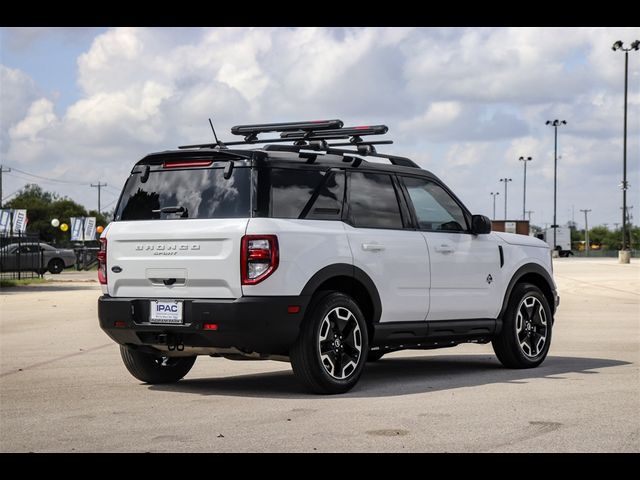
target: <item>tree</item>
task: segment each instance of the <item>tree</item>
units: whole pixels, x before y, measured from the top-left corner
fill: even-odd
[[[597,244],[602,245],[602,249],[607,249],[608,244],[607,243],[608,237],[609,239],[610,231],[606,227],[602,226],[596,226],[589,230],[589,239],[591,244]]]
[[[12,209],[26,209],[28,218],[27,233],[39,235],[40,239],[46,242],[61,245],[70,245],[70,232],[63,232],[58,228],[54,228],[51,224],[51,220],[55,218],[59,219],[60,223],[66,223],[70,226],[70,217],[95,216],[97,225],[107,226],[107,220],[104,216],[94,211],[87,213],[85,207],[66,197],[62,197],[55,193],[44,191],[38,184],[28,184],[11,200],[7,202],[5,208]]]

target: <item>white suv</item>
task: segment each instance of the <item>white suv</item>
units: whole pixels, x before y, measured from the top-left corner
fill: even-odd
[[[554,313],[558,303],[548,244],[529,236],[491,232],[489,218],[472,214],[439,178],[405,158],[377,153],[374,146],[391,141],[364,141],[362,136],[386,133],[386,126],[344,128],[340,120],[237,126],[231,132],[245,136],[244,141],[189,146],[146,156],[134,166],[119,200],[114,220],[102,233],[99,278],[104,295],[99,299],[100,327],[121,346],[122,359],[132,375],[147,383],[176,382],[187,374],[198,355],[239,359],[273,359],[291,361],[296,376],[314,393],[348,392],[357,382],[367,361],[379,360],[385,353],[403,349],[434,349],[467,342],[492,343],[498,359],[510,369],[539,366],[549,351]],[[279,131],[280,137],[258,140],[257,134]],[[265,144],[262,148],[242,149],[235,145]]]

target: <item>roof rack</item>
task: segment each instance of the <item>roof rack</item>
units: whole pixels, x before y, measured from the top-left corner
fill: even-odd
[[[244,141],[223,142],[216,139],[216,143],[198,144],[179,146],[179,149],[207,148],[221,150],[234,145],[257,144],[293,143],[293,145],[267,145],[264,150],[298,152],[303,149],[321,151],[338,154],[354,154],[358,155],[385,158],[395,165],[416,168],[420,168],[416,163],[407,158],[378,153],[374,145],[392,144],[392,140],[367,141],[363,140],[362,136],[381,135],[387,133],[389,128],[385,125],[376,125],[344,127],[342,121],[338,119],[328,120],[306,121],[263,124],[239,125],[230,128],[233,135],[244,135]],[[280,133],[280,138],[259,139],[258,134],[273,132]],[[334,148],[342,146],[352,146],[357,150],[344,150]],[[327,140],[349,140],[346,142],[329,144]]]

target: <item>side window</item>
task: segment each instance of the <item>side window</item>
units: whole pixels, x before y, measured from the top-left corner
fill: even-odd
[[[340,220],[341,216],[344,192],[344,171],[327,171],[307,169],[294,169],[272,168],[270,172],[270,216],[274,218],[308,219],[319,220]]]
[[[373,173],[357,172],[350,172],[349,193],[349,220],[355,227],[370,228],[403,229],[403,224],[396,192],[390,175]]]
[[[442,231],[464,231],[468,230],[466,219],[463,210],[447,192],[441,187],[435,183],[429,180],[412,177],[403,177],[402,179],[407,189],[417,217],[418,226],[421,230]]]

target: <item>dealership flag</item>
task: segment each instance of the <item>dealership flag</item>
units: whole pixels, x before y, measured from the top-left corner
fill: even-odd
[[[96,217],[85,217],[84,232],[84,240],[88,241],[95,240],[96,230]]]
[[[11,214],[10,210],[0,210],[0,234],[8,234],[10,231],[10,222]]]
[[[28,220],[27,217],[27,209],[14,209],[13,212],[13,233],[15,234],[19,233],[21,234],[25,232]]]
[[[71,241],[88,241],[95,240],[96,218],[94,217],[70,217],[71,229]]]
[[[70,217],[71,229],[71,234],[70,241],[83,241],[83,217]]]

